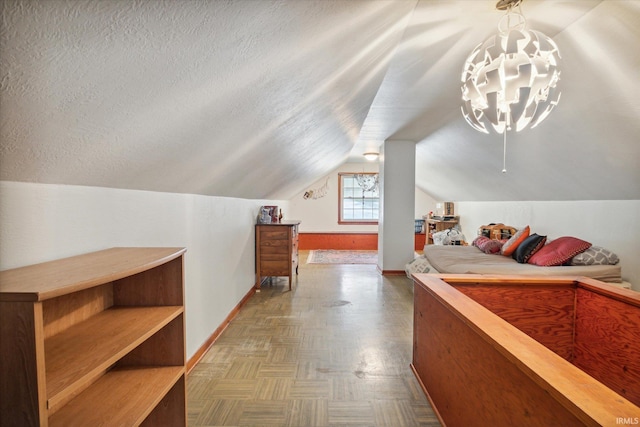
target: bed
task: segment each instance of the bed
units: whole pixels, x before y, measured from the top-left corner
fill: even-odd
[[[620,264],[611,265],[564,266],[544,267],[524,263],[519,263],[510,257],[497,254],[486,254],[474,246],[427,245],[424,248],[424,259],[420,260],[423,273],[427,267],[429,273],[456,274],[492,274],[550,276],[583,276],[588,277],[606,282],[621,283],[622,281]],[[410,271],[409,266],[407,272],[409,276],[413,273],[422,271]]]
[[[452,426],[585,426],[639,424],[640,414],[640,294],[588,278],[567,276],[561,277],[414,274],[414,343],[412,369],[443,425]],[[452,248],[440,249],[434,252],[451,252]],[[473,248],[454,248],[466,252]]]

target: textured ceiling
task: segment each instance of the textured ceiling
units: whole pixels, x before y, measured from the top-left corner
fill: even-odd
[[[494,9],[496,0],[343,1],[325,0],[249,1],[1,0],[0,51],[0,180],[99,186],[251,198],[288,198],[346,161],[360,159],[361,153],[385,140],[409,139],[417,142],[417,185],[438,200],[513,200],[640,199],[640,0],[524,0],[522,8],[530,27],[553,37],[562,51],[562,100],[551,116],[535,129],[508,136],[507,175],[501,174],[502,136],[480,134],[467,125],[460,112],[459,78],[464,60],[474,46],[493,33],[502,14]]]

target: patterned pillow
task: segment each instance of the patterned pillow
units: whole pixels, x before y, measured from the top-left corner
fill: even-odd
[[[427,273],[430,271],[431,267],[427,259],[423,256],[419,256],[409,263],[405,265],[405,272],[408,278],[413,278],[410,276],[414,273]]]
[[[503,245],[502,241],[491,239],[485,236],[478,236],[473,242],[473,246],[475,246],[485,253],[489,254],[493,254],[498,253]]]
[[[514,259],[519,263],[527,263],[531,257],[543,247],[546,241],[547,236],[541,236],[534,233],[526,238],[516,249],[512,255],[513,259]]]
[[[591,246],[590,248],[572,258],[570,264],[575,266],[594,265],[615,265],[619,263],[619,257],[614,253],[604,248],[597,246]]]
[[[528,263],[543,266],[559,266],[564,264],[577,255],[585,251],[591,247],[591,243],[585,241],[574,237],[564,236],[552,241],[531,257]]]
[[[502,246],[501,251],[502,255],[511,256],[518,246],[528,237],[530,233],[530,228],[528,224],[527,226],[522,229],[518,230],[512,237],[508,239],[506,243]]]

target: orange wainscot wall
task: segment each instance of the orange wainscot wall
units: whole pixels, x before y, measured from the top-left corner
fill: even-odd
[[[306,250],[329,249],[342,250],[377,250],[378,240],[378,233],[299,233],[299,250]],[[421,251],[425,244],[425,234],[415,234],[415,244],[414,249]]]

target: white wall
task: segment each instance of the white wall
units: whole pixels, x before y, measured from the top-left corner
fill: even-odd
[[[431,212],[436,212],[436,204],[440,202],[433,198],[428,194],[423,191],[417,186],[415,189],[415,219],[420,219],[424,216]]]
[[[300,228],[300,232],[316,232],[377,233],[378,229],[377,225],[356,225],[338,224],[338,173],[343,172],[357,173],[362,172],[379,172],[379,166],[377,162],[369,163],[346,163],[333,171],[328,175],[310,185],[289,200],[289,212],[284,212],[285,217],[292,219],[298,219],[302,221]],[[419,219],[430,211],[435,211],[436,201],[416,186],[415,191],[415,219]],[[316,190],[324,187],[328,177],[328,184],[325,197],[315,199],[304,199],[303,196],[306,190]]]
[[[519,228],[529,225],[532,233],[547,235],[549,240],[563,236],[574,236],[611,250],[619,256],[621,261],[623,279],[630,282],[635,290],[640,290],[640,215],[640,201],[636,200],[614,201],[607,200],[603,201],[532,201],[510,202],[456,202],[455,208],[460,217],[461,226],[466,238],[470,243],[477,234],[477,230],[480,226],[490,223],[502,223]]]
[[[186,330],[187,357],[191,357],[223,321],[254,284],[254,224],[260,205],[277,205],[288,211],[287,201],[266,201],[194,195],[89,187],[8,182],[0,182],[0,270],[71,256],[115,246],[153,246],[186,247],[185,266]]]

